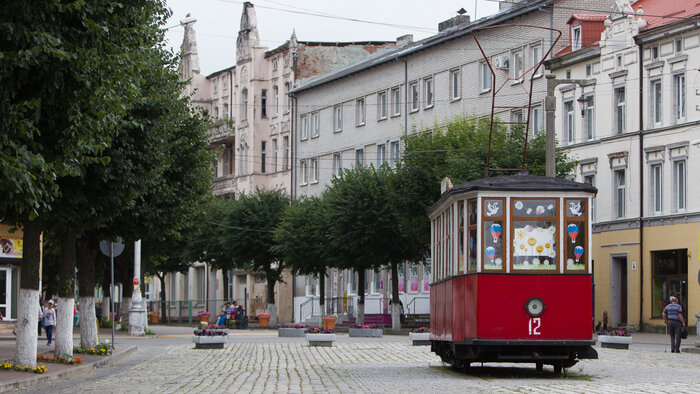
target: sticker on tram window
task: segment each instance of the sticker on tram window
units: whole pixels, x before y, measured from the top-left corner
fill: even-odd
[[[586,271],[587,258],[586,253],[587,242],[585,228],[585,222],[569,222],[566,228],[567,235],[565,243],[566,269],[569,271]]]
[[[567,200],[566,205],[566,217],[573,218],[585,218],[586,214],[586,200],[580,199],[582,200]]]
[[[513,205],[513,215],[516,217],[552,217],[556,216],[556,200],[543,199],[541,200],[521,199],[523,200],[515,199]]]
[[[499,217],[503,216],[502,201],[500,200],[485,200],[484,207],[485,216],[490,217]]]
[[[534,317],[529,319],[528,329],[529,335],[541,335],[541,332],[539,331],[541,327],[541,318],[539,317]]]
[[[557,236],[556,227],[556,223],[552,221],[514,221],[513,260],[513,268],[519,270],[556,270],[556,242]]]

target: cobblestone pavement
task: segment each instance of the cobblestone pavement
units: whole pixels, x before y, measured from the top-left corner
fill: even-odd
[[[164,392],[243,392],[266,393],[348,392],[359,393],[421,391],[426,392],[520,392],[534,393],[607,392],[697,392],[700,385],[700,354],[674,354],[651,350],[618,350],[597,348],[600,360],[586,360],[569,369],[567,377],[555,377],[550,367],[541,372],[535,371],[533,364],[503,364],[489,363],[472,367],[469,373],[456,372],[444,366],[427,346],[411,346],[407,337],[386,337],[380,340],[351,338],[338,333],[338,340],[332,348],[311,348],[302,337],[281,341],[275,337],[238,338],[234,336],[224,350],[194,350],[192,344],[181,343],[162,347],[156,352],[145,347],[116,366],[99,369],[92,375],[39,388],[35,392]]]

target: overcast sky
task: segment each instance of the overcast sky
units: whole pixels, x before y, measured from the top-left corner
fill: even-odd
[[[258,0],[252,2],[256,8],[258,30],[262,45],[272,49],[288,40],[294,28],[300,41],[392,41],[403,34],[413,34],[415,39],[421,39],[437,33],[437,24],[456,15],[456,11],[463,7],[474,21],[475,5],[477,17],[482,17],[498,12],[498,3],[493,0],[279,0]],[[170,46],[179,52],[184,30],[179,24],[189,12],[198,21],[195,25],[201,72],[206,75],[235,64],[235,43],[239,27],[243,1],[231,0],[166,0],[173,14],[167,25],[169,29],[166,36]],[[320,15],[354,19],[368,22],[352,21],[326,17]]]

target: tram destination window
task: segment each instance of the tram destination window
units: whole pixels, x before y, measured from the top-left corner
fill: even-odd
[[[483,263],[483,271],[504,271],[503,254],[504,249],[503,247],[504,237],[501,237],[503,231],[505,219],[504,208],[504,199],[487,198],[483,200],[484,221],[483,219],[484,230],[482,259]]]
[[[586,237],[587,229],[587,199],[564,199],[565,220],[564,222],[566,234],[564,236],[565,272],[587,272],[587,263],[588,259],[587,255],[588,241]]]
[[[512,237],[513,241],[512,250],[512,270],[517,271],[556,271],[557,267],[558,211],[557,200],[551,199],[513,198],[511,210],[512,214]]]

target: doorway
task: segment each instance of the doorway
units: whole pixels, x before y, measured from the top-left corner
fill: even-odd
[[[610,327],[619,327],[626,326],[628,322],[628,280],[627,255],[621,256],[611,256],[610,289]]]

